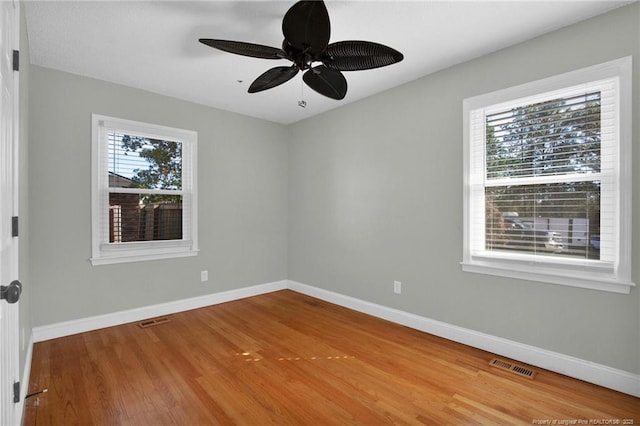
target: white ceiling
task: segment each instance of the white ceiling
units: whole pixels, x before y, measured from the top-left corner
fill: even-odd
[[[285,60],[265,60],[234,55],[213,49],[198,42],[198,37],[235,40],[280,47],[283,38],[281,28],[282,18],[294,1],[106,1],[27,1],[25,8],[32,64],[126,85],[275,122],[289,124],[408,82],[428,74],[523,41],[621,6],[629,1],[373,1],[326,1],[332,31],[331,42],[343,40],[364,40],[382,43],[402,52],[406,58],[401,63],[373,70],[345,73],[349,87],[346,99],[339,101],[328,99],[303,86],[301,74],[281,86],[256,94],[247,94],[247,88],[256,77],[271,67],[290,64]],[[302,96],[307,103],[306,109],[297,105]]]

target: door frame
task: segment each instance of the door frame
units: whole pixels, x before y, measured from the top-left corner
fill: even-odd
[[[19,75],[13,64],[17,59],[13,52],[19,50],[20,37],[20,5],[17,0],[0,2],[2,26],[0,37],[0,108],[0,151],[3,155],[0,161],[0,285],[7,286],[14,280],[19,279],[19,244],[17,236],[14,236],[13,218],[18,216],[19,200]],[[19,302],[11,304],[4,300],[0,301],[0,425],[17,425],[21,422],[23,402],[20,393],[20,363]],[[5,99],[5,89],[8,95]]]

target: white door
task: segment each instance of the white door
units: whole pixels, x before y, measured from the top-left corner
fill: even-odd
[[[19,303],[15,301],[18,275],[18,238],[13,236],[12,218],[17,217],[18,203],[17,189],[18,129],[18,73],[13,70],[13,51],[19,47],[19,3],[15,1],[0,1],[0,156],[0,283],[2,300],[0,300],[0,425],[17,425],[21,417],[17,407],[22,405],[15,402],[14,384],[19,382],[19,356],[18,307]]]

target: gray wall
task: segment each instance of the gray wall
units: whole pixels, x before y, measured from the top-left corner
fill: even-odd
[[[284,126],[254,119],[138,90],[32,65],[29,80],[29,165],[30,281],[33,287],[31,312],[34,326],[38,326],[114,312],[285,279],[287,274],[287,132]],[[90,209],[91,119],[94,113],[198,131],[199,237],[200,254],[196,257],[91,267],[91,213]],[[200,270],[209,270],[209,282],[200,282]]]
[[[398,88],[290,126],[289,175],[289,279],[460,326],[640,374],[640,345],[639,290],[624,295],[462,272],[462,102],[465,98],[629,55],[634,55],[634,117],[638,118],[639,21],[640,9],[636,4],[428,76]],[[638,259],[640,211],[637,195],[634,199],[634,259]],[[634,166],[640,164],[640,134],[637,119],[634,124]],[[402,295],[393,295],[393,279],[403,282]],[[634,195],[638,194],[637,186],[640,169],[634,168]],[[637,265],[632,278],[640,284]]]

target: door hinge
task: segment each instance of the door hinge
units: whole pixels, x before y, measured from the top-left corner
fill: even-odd
[[[19,51],[17,50],[13,50],[13,71],[19,71]]]
[[[13,387],[13,392],[14,396],[13,401],[15,403],[19,403],[20,401],[20,382],[18,381],[19,382],[14,382]]]
[[[12,219],[12,237],[18,237],[19,235],[19,217],[17,216],[13,216]]]

